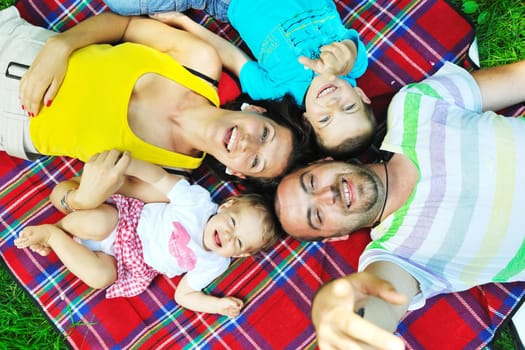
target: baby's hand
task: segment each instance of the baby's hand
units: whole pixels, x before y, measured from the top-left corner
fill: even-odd
[[[227,316],[231,317],[235,317],[239,315],[240,311],[244,305],[243,301],[237,298],[233,297],[222,297],[224,298],[220,298],[218,308],[218,313]]]
[[[335,79],[338,75],[345,75],[349,73],[353,67],[356,57],[353,51],[355,44],[350,40],[346,40],[342,42],[335,42],[321,47],[320,50],[321,53],[319,59],[313,60],[304,56],[299,57],[299,62],[307,68],[311,69],[320,75],[322,75],[331,80]]]

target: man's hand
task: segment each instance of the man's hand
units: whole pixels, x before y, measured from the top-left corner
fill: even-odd
[[[104,202],[108,197],[117,192],[125,180],[125,172],[131,160],[131,156],[129,152],[122,152],[115,150],[94,154],[85,165],[80,181],[79,188],[71,193],[69,200],[73,203],[72,206],[77,209],[95,208]]]
[[[368,296],[375,296],[394,304],[401,304],[406,302],[406,298],[395,291],[391,284],[368,272],[360,272],[335,280],[324,285],[315,296],[312,307],[312,318],[317,334],[318,344],[321,349],[356,349],[373,348],[395,350],[404,349],[404,344],[401,339],[390,333],[365,320],[353,311],[360,307]]]
[[[320,47],[320,55],[319,59],[313,60],[304,56],[299,57],[299,62],[307,68],[311,69],[320,75],[324,75],[327,79],[334,80],[337,76],[348,74],[353,68],[357,54],[357,49],[354,42],[350,40],[346,40],[342,42],[336,42]]]
[[[57,37],[51,37],[43,47],[24,76],[22,77],[19,91],[21,104],[30,116],[34,116],[39,113],[43,105],[50,106],[58,91],[63,81],[68,65],[68,60],[71,52],[68,48],[66,43]]]
[[[218,313],[227,316],[231,317],[235,317],[239,315],[242,308],[244,304],[243,301],[237,298],[233,297],[223,297],[218,300],[219,305],[218,306]]]

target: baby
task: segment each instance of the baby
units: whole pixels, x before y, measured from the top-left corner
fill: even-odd
[[[131,158],[129,154],[112,151],[94,155],[86,165],[82,177],[61,182],[54,188],[50,198],[54,206],[68,215],[55,224],[24,227],[14,244],[19,248],[29,247],[34,251],[45,256],[53,250],[68,269],[92,288],[107,288],[105,297],[130,297],[142,293],[159,273],[171,277],[185,273],[176,289],[175,301],[182,306],[195,311],[237,316],[243,306],[243,301],[233,297],[217,297],[205,294],[201,290],[226,270],[232,257],[244,257],[271,246],[279,240],[272,210],[260,195],[248,194],[230,198],[219,206],[212,202],[207,190],[197,185],[191,185],[181,176],[168,173],[162,168],[149,163]],[[90,185],[95,196],[97,186],[92,185],[93,171],[99,171],[98,178],[110,177],[109,172],[102,172],[100,164],[119,167],[127,177],[115,189],[122,193],[138,198],[144,198],[146,203],[138,199],[116,194],[103,203],[79,208],[78,193]],[[152,186],[156,193],[163,194],[169,202],[149,202],[155,193],[150,189],[134,187],[132,178],[137,178]]]

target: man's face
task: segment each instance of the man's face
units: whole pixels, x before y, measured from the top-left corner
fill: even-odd
[[[339,236],[352,232],[362,227],[370,226],[378,215],[384,201],[384,188],[382,183],[375,173],[366,168],[336,161],[322,161],[298,170],[285,177],[279,184],[275,201],[277,215],[285,231],[298,239],[325,238]]]

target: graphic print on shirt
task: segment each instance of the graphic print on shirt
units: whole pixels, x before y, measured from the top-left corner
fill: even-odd
[[[171,255],[175,257],[179,266],[187,271],[191,270],[195,267],[196,263],[196,256],[194,252],[188,247],[190,240],[190,236],[186,229],[178,222],[172,222],[173,230],[170,237],[169,244],[168,248]]]

